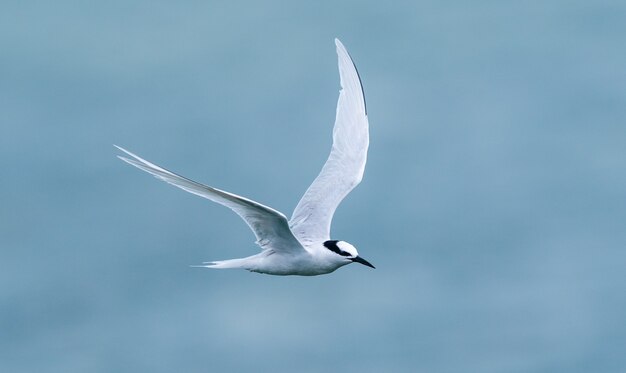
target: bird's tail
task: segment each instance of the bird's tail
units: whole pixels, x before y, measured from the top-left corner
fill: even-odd
[[[243,269],[250,269],[249,262],[248,258],[240,258],[238,259],[234,259],[218,261],[203,262],[203,265],[196,265],[191,267],[197,267],[217,269],[234,269],[238,268]]]

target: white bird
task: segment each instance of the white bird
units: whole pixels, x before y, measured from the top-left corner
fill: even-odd
[[[331,152],[320,173],[310,186],[296,207],[290,220],[279,211],[249,199],[193,181],[162,168],[120,147],[115,146],[132,158],[117,156],[122,160],[164,181],[184,190],[228,207],[240,216],[252,230],[262,251],[258,254],[243,258],[219,261],[205,262],[201,267],[222,269],[227,268],[240,268],[255,272],[276,275],[295,275],[310,276],[330,273],[343,266],[355,262],[374,268],[372,264],[360,257],[355,247],[347,242],[330,239],[331,220],[336,209],[344,198],[362,179],[366,162],[369,139],[368,122],[365,99],[359,75],[353,62],[342,43],[335,38],[341,86],[337,107]]]

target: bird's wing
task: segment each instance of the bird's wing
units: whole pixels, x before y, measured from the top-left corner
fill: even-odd
[[[368,122],[364,94],[359,76],[354,64],[342,43],[335,38],[340,76],[341,88],[337,106],[336,119],[333,132],[333,142],[330,154],[320,173],[305,193],[295,209],[289,223],[293,233],[304,245],[308,244],[328,240],[330,235],[330,228],[333,215],[338,205],[344,198],[362,179],[365,167],[369,142]]]
[[[289,229],[287,219],[282,213],[271,208],[246,198],[205,185],[186,178],[169,171],[142,158],[116,145],[120,150],[129,155],[132,159],[121,156],[117,156],[122,160],[154,176],[159,179],[191,193],[228,207],[240,216],[253,231],[257,240],[257,244],[265,250],[270,249],[282,252],[292,252],[304,249]]]

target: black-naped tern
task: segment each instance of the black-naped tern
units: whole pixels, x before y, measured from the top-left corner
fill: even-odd
[[[333,215],[340,202],[361,181],[365,169],[369,139],[368,121],[363,89],[356,67],[342,43],[335,38],[341,86],[337,107],[331,152],[321,171],[297,205],[290,220],[282,213],[252,200],[196,182],[171,172],[144,159],[120,147],[116,147],[131,157],[118,156],[124,161],[164,181],[184,190],[228,207],[240,216],[249,226],[257,238],[256,243],[263,249],[260,253],[244,258],[209,262],[205,262],[201,267],[222,269],[227,268],[240,268],[255,272],[276,275],[297,275],[310,276],[330,273],[343,266],[355,262],[374,268],[372,264],[360,257],[355,247],[347,242],[330,239],[330,228]]]

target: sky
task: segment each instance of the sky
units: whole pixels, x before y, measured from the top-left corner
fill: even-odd
[[[355,371],[364,372],[625,372],[626,332],[626,4],[622,1],[395,1],[294,1],[217,1],[1,2],[0,14],[0,372],[172,372],[266,371],[281,372]],[[257,200],[289,215],[321,168],[329,152],[339,83],[333,38],[341,38],[359,69],[368,105],[371,144],[364,180],[341,204],[333,221],[332,238],[351,242],[376,269],[352,264],[324,277],[275,277],[237,270],[223,271],[189,268],[204,261],[243,257],[257,252],[253,235],[230,210],[169,186],[119,161],[114,143],[192,179]]]

